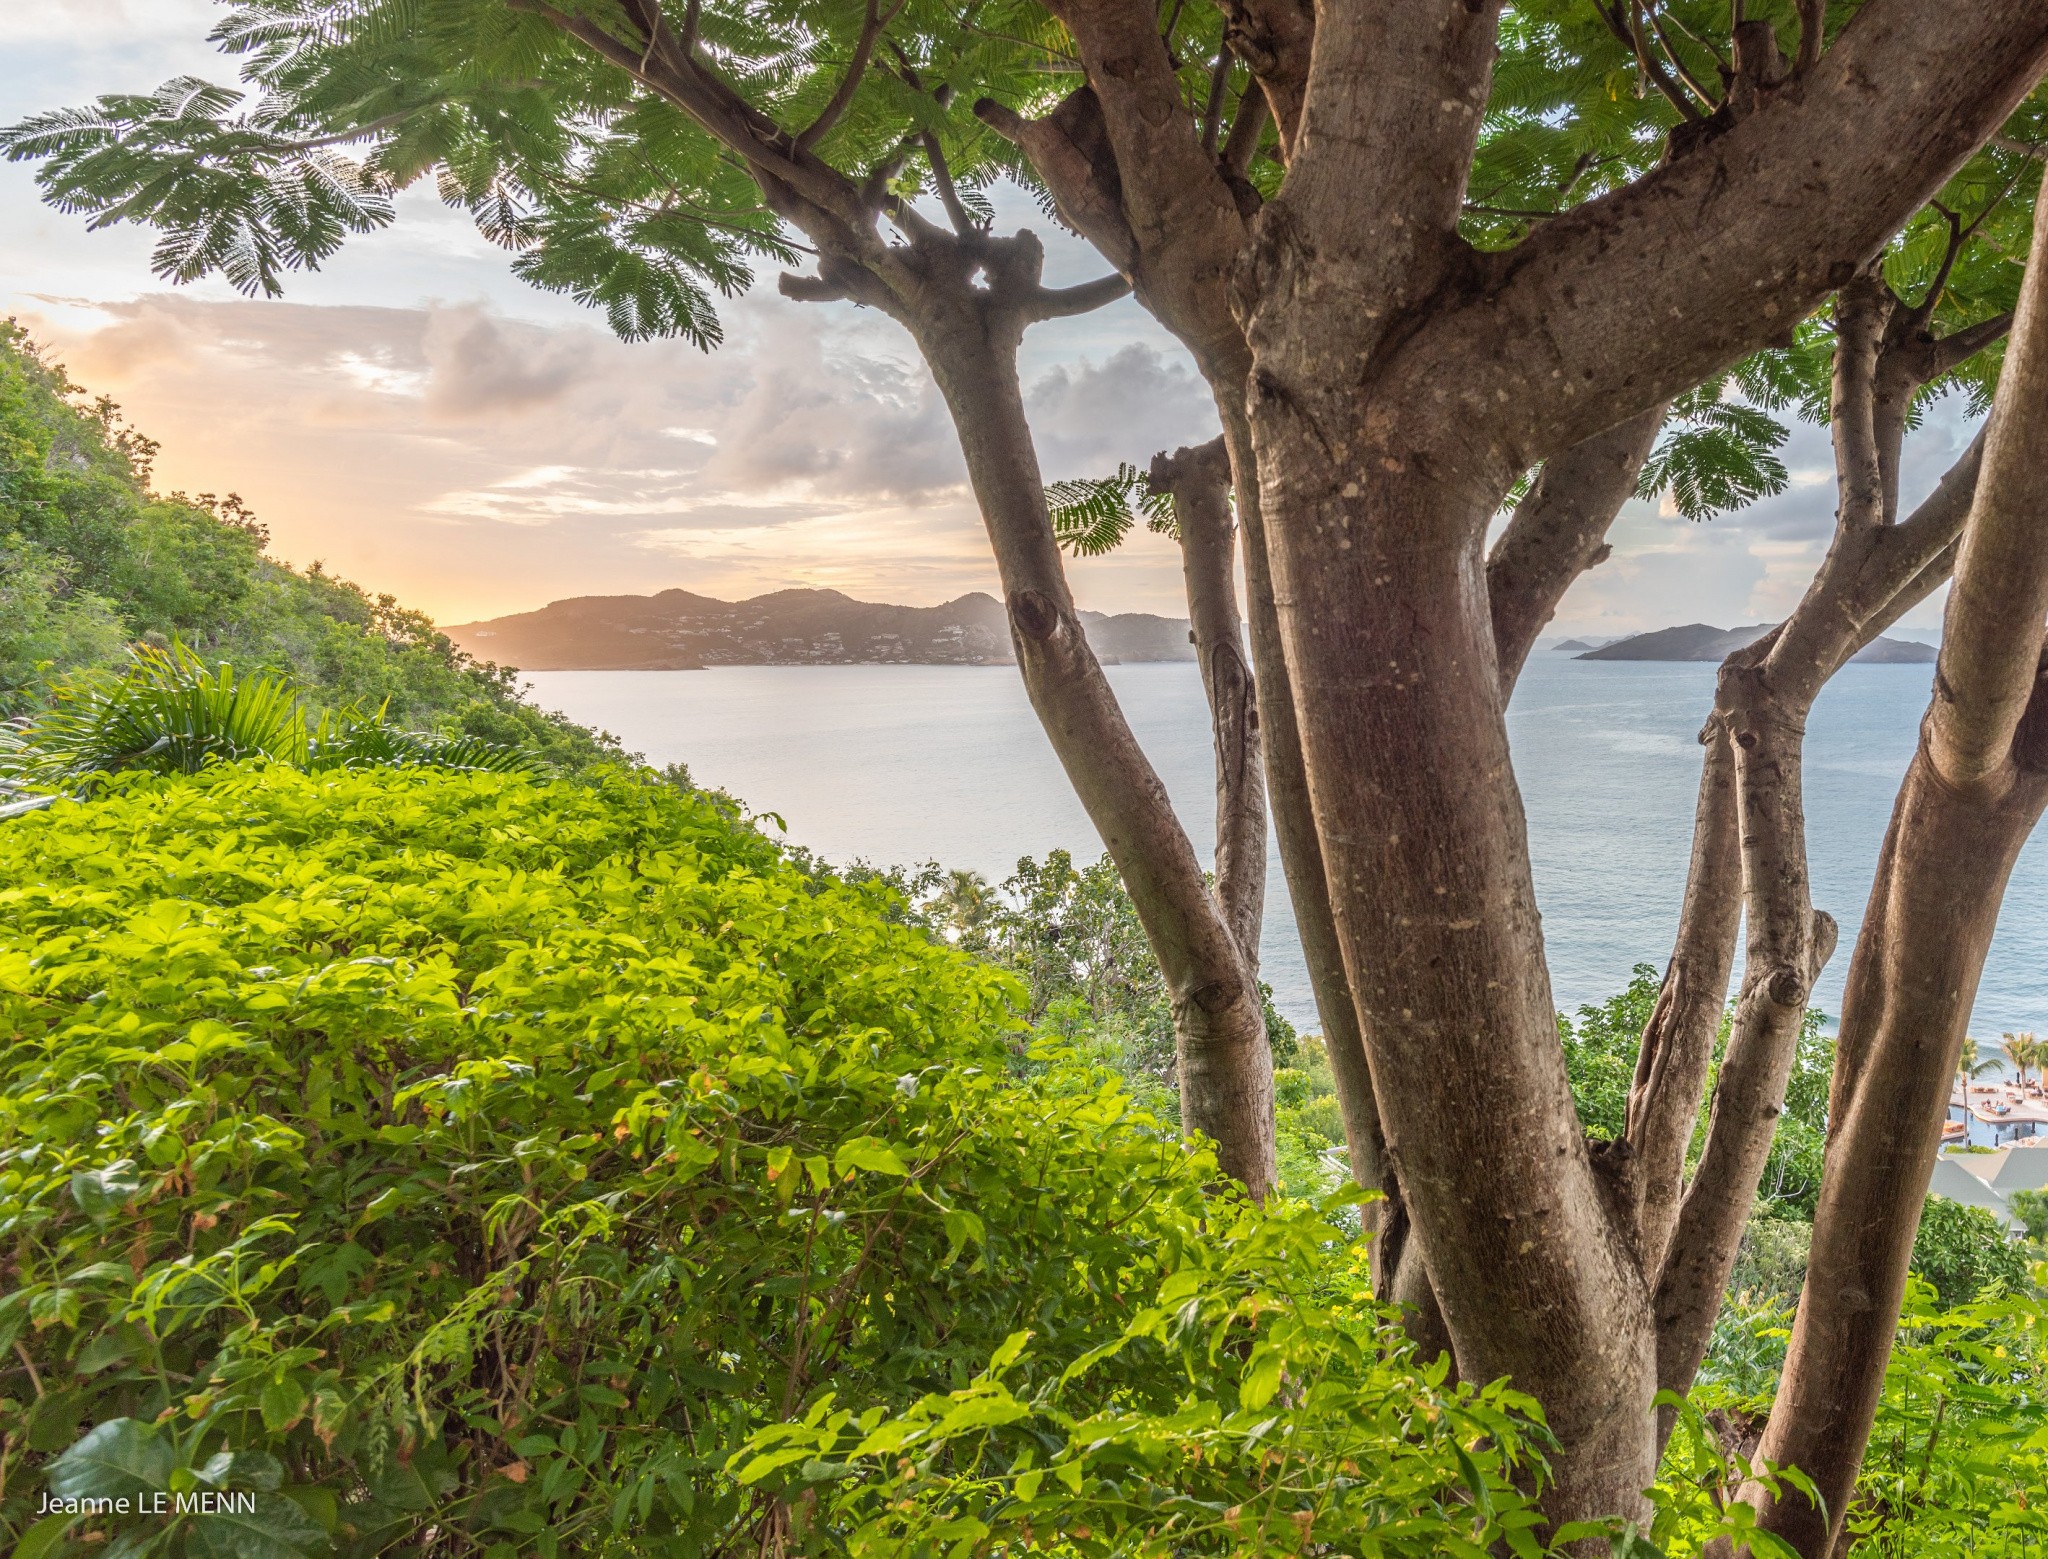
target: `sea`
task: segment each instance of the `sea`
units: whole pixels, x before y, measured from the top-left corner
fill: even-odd
[[[730,791],[773,833],[830,861],[971,868],[1000,884],[1022,858],[1061,848],[1091,859],[1102,849],[1033,715],[1014,667],[860,666],[728,667],[672,672],[553,672],[528,674],[536,702],[615,735],[654,764],[685,763],[698,784]],[[1639,962],[1664,967],[1684,888],[1701,754],[1697,736],[1713,700],[1714,664],[1580,661],[1539,647],[1520,680],[1507,719],[1524,802],[1555,1001],[1566,1012],[1616,994]],[[1835,676],[1809,718],[1804,786],[1814,901],[1842,924],[1840,947],[1817,984],[1816,1003],[1836,1014],[1850,953],[1873,878],[1877,854],[1929,695],[1931,666],[1850,665]],[[1106,675],[1207,865],[1213,846],[1214,777],[1203,691],[1193,663],[1113,665]],[[1991,1052],[2003,1031],[2048,1030],[2048,848],[2037,833],[2015,868],[1973,1013],[1971,1033]],[[1274,847],[1261,967],[1281,1011],[1306,1032],[1320,1028]]]

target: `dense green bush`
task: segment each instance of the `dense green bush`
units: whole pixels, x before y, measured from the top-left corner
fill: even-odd
[[[313,567],[301,573],[263,556],[267,533],[237,497],[158,495],[148,485],[155,443],[124,427],[111,400],[87,401],[61,370],[44,362],[16,325],[0,322],[0,718],[41,705],[46,676],[120,665],[126,643],[183,641],[247,674],[288,674],[318,714],[347,706],[384,707],[396,725],[524,748],[569,772],[615,754],[617,745],[521,701],[513,673],[464,656],[426,617]]]
[[[1298,1552],[1314,1543],[1361,1555],[1535,1551],[1514,1470],[1530,1453],[1528,1404],[1411,1365],[1386,1314],[1363,1303],[1341,1233],[1301,1203],[1263,1213],[1216,1189],[1214,1162],[1134,1107],[1112,1077],[1044,1053],[1014,1074],[1016,982],[905,925],[889,891],[798,870],[712,798],[615,772],[584,786],[512,776],[223,765],[191,777],[116,779],[103,796],[0,824],[0,1253],[1,1539],[23,1555],[547,1554],[970,1553],[986,1542],[1077,1554]],[[31,1517],[37,1498],[248,1491],[255,1515]]]
[[[2037,1299],[2008,1293],[1948,1306],[1930,1284],[1915,1280],[1909,1286],[1871,1440],[1847,1517],[1846,1559],[2037,1559],[2048,1547],[2048,1315]],[[1660,1511],[1652,1535],[1669,1554],[1694,1554],[1724,1519],[1723,1508],[1747,1470],[1742,1448],[1753,1447],[1768,1411],[1790,1324],[1790,1312],[1776,1300],[1731,1302],[1716,1333],[1718,1364],[1710,1362],[1679,1421],[1655,1491]]]
[[[2026,1251],[2009,1237],[2001,1221],[1987,1209],[1969,1206],[1941,1196],[1928,1197],[1912,1251],[1911,1269],[1933,1286],[1943,1304],[1958,1305],[1977,1298],[1986,1286],[1996,1282],[2010,1291],[2024,1291],[2028,1284]]]

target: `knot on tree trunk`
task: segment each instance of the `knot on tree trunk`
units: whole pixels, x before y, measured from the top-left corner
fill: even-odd
[[[1807,970],[1786,965],[1779,968],[1770,975],[1766,983],[1766,992],[1773,1003],[1782,1008],[1803,1007],[1810,987]]]
[[[1232,981],[1213,981],[1194,989],[1189,995],[1188,1000],[1203,1012],[1212,1015],[1227,1009],[1236,999],[1239,993],[1238,988]]]
[[[1032,589],[1025,589],[1010,593],[1007,603],[1008,614],[1016,630],[1026,638],[1040,643],[1051,639],[1061,626],[1062,614],[1058,603],[1045,593]]]

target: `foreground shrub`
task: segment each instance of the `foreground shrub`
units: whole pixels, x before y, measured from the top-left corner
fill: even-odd
[[[1931,1283],[1910,1281],[1875,1426],[1848,1515],[1843,1553],[1853,1559],[2036,1559],[2048,1547],[2048,1318],[2038,1298],[1995,1292],[1963,1305],[1948,1306]],[[1671,1443],[1660,1478],[1655,1536],[1669,1554],[1696,1554],[1724,1520],[1723,1506],[1739,1484],[1769,1408],[1775,1379],[1745,1378],[1725,1367],[1704,1373]],[[1748,1330],[1755,1348],[1781,1357],[1790,1314],[1771,1301],[1756,1306],[1738,1300],[1723,1319],[1724,1330]]]
[[[212,765],[196,778],[139,778],[0,826],[0,1149],[1,1539],[18,1554],[485,1554],[970,1553],[992,1542],[1074,1553],[1322,1551],[1392,1555],[1536,1548],[1515,1475],[1530,1453],[1529,1403],[1451,1386],[1406,1360],[1383,1313],[1348,1302],[1335,1230],[1299,1206],[1265,1214],[1208,1191],[1216,1166],[1136,1110],[1114,1083],[1051,1055],[1012,1076],[1015,984],[903,923],[887,891],[802,874],[708,798],[621,774],[585,788],[515,776]],[[34,1515],[43,1494],[94,1501],[225,1490],[249,1495],[252,1513]]]
[[[535,771],[539,763],[517,750],[467,736],[447,737],[398,730],[386,722],[386,710],[350,707],[309,722],[295,683],[281,676],[239,676],[230,663],[208,664],[181,642],[166,648],[135,646],[124,669],[85,672],[51,686],[48,706],[13,730],[0,751],[0,771],[46,788],[60,788],[121,771],[194,774],[209,764],[262,757],[308,770],[386,766],[510,772]]]

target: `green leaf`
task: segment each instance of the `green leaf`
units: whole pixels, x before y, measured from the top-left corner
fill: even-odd
[[[1240,1405],[1249,1410],[1257,1410],[1270,1402],[1277,1392],[1283,1374],[1283,1362],[1279,1352],[1262,1343],[1254,1352],[1239,1387]]]
[[[100,1424],[64,1452],[46,1469],[45,1480],[52,1496],[68,1499],[121,1499],[167,1490],[177,1457],[169,1439],[153,1425],[125,1416]]]
[[[330,1543],[326,1532],[297,1502],[280,1494],[265,1492],[245,1497],[254,1509],[211,1512],[191,1517],[186,1540],[187,1552],[196,1559],[299,1559],[326,1551]],[[241,1503],[234,1495],[222,1495],[218,1499]]]
[[[58,1513],[46,1517],[29,1528],[21,1537],[13,1549],[13,1559],[43,1559],[57,1551],[70,1527],[80,1518],[75,1516]]]
[[[908,1169],[893,1148],[881,1139],[869,1136],[856,1138],[842,1145],[834,1157],[835,1174],[844,1177],[859,1170],[898,1176],[907,1176]]]
[[[274,1380],[264,1387],[260,1397],[260,1409],[265,1428],[274,1433],[281,1433],[290,1429],[304,1414],[308,1405],[308,1394],[291,1380]]]

